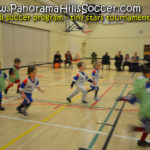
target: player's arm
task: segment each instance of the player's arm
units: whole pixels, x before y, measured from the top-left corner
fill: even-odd
[[[79,74],[77,74],[77,75],[73,77],[73,80],[70,86],[72,89],[74,85],[78,80],[79,78]]]
[[[25,93],[24,92],[25,85],[27,84],[28,79],[25,79],[21,84],[19,88],[19,90],[21,93],[22,98],[25,99],[26,97]]]
[[[39,81],[37,81],[36,86],[36,87],[39,91],[43,93],[45,91],[41,89],[39,85]]]
[[[14,71],[13,73],[13,68],[10,68],[9,71],[9,75],[15,78]]]
[[[7,80],[8,84],[11,84],[10,81],[7,76],[5,72],[4,74],[4,79]]]
[[[92,79],[89,79],[88,75],[87,77],[87,81],[91,83],[96,84],[95,79],[96,72],[97,71],[93,70],[92,75]]]

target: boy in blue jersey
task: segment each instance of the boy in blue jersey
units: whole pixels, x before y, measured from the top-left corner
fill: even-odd
[[[28,73],[28,78],[25,79],[20,86],[19,90],[20,90],[22,97],[25,100],[21,103],[22,104],[18,106],[17,109],[18,112],[24,114],[22,115],[27,115],[26,110],[31,104],[33,101],[32,97],[32,93],[36,87],[40,92],[44,92],[39,86],[39,82],[37,78],[36,77],[37,70],[36,69],[34,66],[29,66],[27,71]]]

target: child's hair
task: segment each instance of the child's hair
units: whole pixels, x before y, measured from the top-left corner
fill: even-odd
[[[81,62],[78,62],[77,65],[78,69],[79,68],[85,63]]]
[[[147,74],[150,73],[150,67],[146,67],[146,65],[142,70],[143,74]]]
[[[27,70],[27,73],[28,75],[35,70],[36,70],[36,67],[34,66],[29,66]]]
[[[101,61],[95,61],[93,65],[94,69],[96,66],[97,65],[101,64]]]
[[[14,61],[14,63],[21,63],[21,59],[17,58],[15,58]]]

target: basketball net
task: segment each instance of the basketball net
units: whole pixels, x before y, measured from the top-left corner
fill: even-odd
[[[88,29],[88,26],[85,22],[84,26],[84,30],[81,32],[85,33],[89,33],[92,32],[92,31]]]

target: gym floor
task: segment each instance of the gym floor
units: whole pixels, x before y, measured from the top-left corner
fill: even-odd
[[[19,94],[16,94],[16,85],[10,89],[7,95],[4,95],[3,102],[3,106],[7,109],[0,113],[0,128],[1,126],[0,135],[1,135],[0,142],[0,150],[31,150],[35,149],[40,150],[77,150],[81,148],[96,150],[101,150],[106,142],[109,150],[148,150],[148,148],[141,148],[137,146],[137,141],[141,134],[130,132],[130,126],[135,125],[140,125],[138,118],[138,105],[133,106],[126,103],[120,116],[119,115],[124,104],[123,102],[116,102],[116,98],[121,95],[126,95],[132,88],[133,81],[140,75],[140,73],[118,72],[114,70],[106,70],[108,69],[101,70],[101,74],[102,78],[99,83],[100,89],[99,95],[102,99],[99,101],[93,101],[94,93],[88,93],[87,98],[88,104],[81,104],[81,93],[74,97],[71,104],[67,104],[66,97],[73,91],[70,88],[70,84],[73,76],[77,74],[78,71],[74,63],[73,69],[53,69],[51,65],[37,66],[38,71],[37,76],[40,82],[40,86],[45,90],[45,93],[41,93],[36,90],[33,95],[34,101],[28,111],[28,116],[24,116],[16,112],[16,107],[20,104],[22,100]],[[20,69],[21,81],[27,77],[26,72],[27,68]],[[116,125],[113,133],[108,144],[106,141],[109,136],[114,124],[117,119],[119,119]],[[86,73],[91,77],[92,66],[88,64]],[[88,90],[90,85],[88,82],[84,85]],[[89,64],[91,62],[87,61],[85,62]]]

